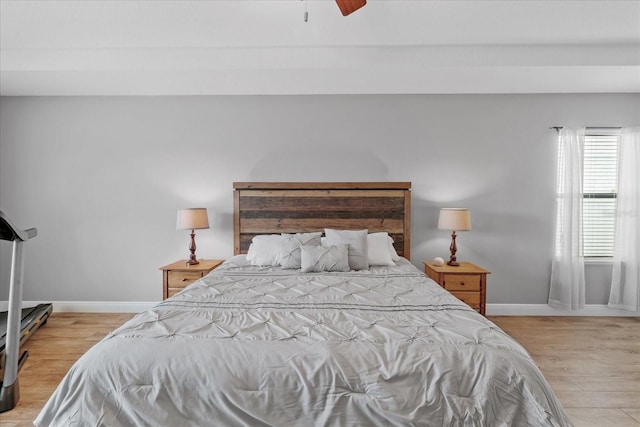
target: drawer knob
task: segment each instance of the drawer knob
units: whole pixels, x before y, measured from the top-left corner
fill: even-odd
[[[187,278],[183,278],[182,281],[183,282],[187,281],[188,279]]]

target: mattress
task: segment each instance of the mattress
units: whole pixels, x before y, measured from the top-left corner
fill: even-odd
[[[494,324],[452,296],[404,259],[393,267],[374,267],[364,272],[302,274],[298,271],[248,265],[244,256],[235,256],[182,292],[135,317],[100,341],[76,362],[33,423],[38,426],[104,425],[109,426],[313,426],[317,425],[348,426],[392,425],[408,426],[567,426],[571,423],[541,373],[525,349]]]

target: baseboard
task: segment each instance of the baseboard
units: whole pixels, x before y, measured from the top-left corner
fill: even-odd
[[[569,310],[557,309],[545,304],[486,304],[486,314],[496,316],[590,316],[597,317],[604,316],[627,317],[640,317],[640,312],[636,312],[610,308],[605,305],[590,304],[579,310]],[[53,301],[53,312],[84,312],[107,313],[135,313],[147,310],[155,306],[159,302],[135,302],[107,301],[103,302],[95,301]],[[47,301],[23,301],[23,307],[30,307]],[[0,311],[7,310],[8,301],[0,301]]]
[[[53,312],[82,312],[105,313],[138,313],[149,309],[155,306],[159,302],[143,302],[103,301],[23,301],[22,307],[31,307],[41,303],[53,303]],[[8,301],[0,301],[0,311],[5,311],[8,307]]]
[[[491,316],[572,316],[605,317],[607,316],[614,317],[640,317],[640,312],[636,311],[630,311],[611,308],[603,304],[588,304],[582,309],[575,310],[557,309],[546,304],[486,304],[486,315]]]

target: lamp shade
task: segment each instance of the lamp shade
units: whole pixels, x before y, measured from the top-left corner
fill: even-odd
[[[208,216],[206,208],[189,208],[187,209],[179,209],[177,217],[177,229],[209,229]]]
[[[469,209],[464,208],[441,208],[439,215],[438,228],[445,230],[464,231],[471,230],[471,222]]]

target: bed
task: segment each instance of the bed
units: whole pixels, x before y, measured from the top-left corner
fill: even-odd
[[[180,293],[135,316],[83,355],[67,374],[37,418],[36,426],[101,425],[204,426],[371,426],[567,426],[571,424],[543,376],[524,348],[491,322],[449,294],[410,263],[410,183],[234,183],[234,256]],[[353,270],[343,265],[353,245],[332,244],[337,229],[339,236],[364,229],[393,242],[394,262]],[[321,245],[299,244],[301,268],[282,268],[292,258],[280,259],[280,266],[255,262],[260,241],[277,241],[284,232],[289,242],[293,236],[308,236]],[[334,254],[339,263],[317,262],[315,253]]]

